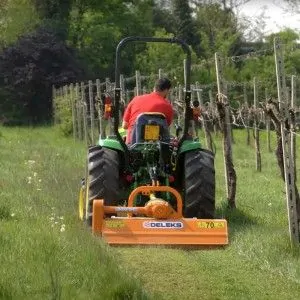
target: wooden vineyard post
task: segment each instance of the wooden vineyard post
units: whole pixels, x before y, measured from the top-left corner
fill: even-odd
[[[124,75],[121,74],[120,77],[120,89],[121,87],[120,96],[120,106],[119,121],[120,125],[122,122],[122,118],[125,111],[126,104],[126,100],[125,85]]]
[[[269,152],[273,151],[271,149],[271,140],[270,131],[271,119],[269,115],[267,114],[265,114],[266,122],[267,138],[267,147]],[[269,90],[265,89],[265,101],[269,100],[268,99],[268,91]]]
[[[95,127],[94,113],[94,107],[93,90],[93,83],[90,79],[88,82],[89,98],[89,107],[90,115],[91,137],[91,142],[93,146],[94,144],[94,131]]]
[[[70,93],[70,98],[72,114],[73,133],[73,137],[75,141],[76,139],[77,134],[76,117],[75,103],[74,94],[74,85],[72,84],[71,83],[69,87]]]
[[[215,59],[217,82],[218,94],[217,105],[221,126],[222,124],[223,136],[223,148],[225,176],[226,189],[227,195],[228,205],[231,209],[236,207],[235,201],[236,187],[236,174],[233,163],[232,154],[232,148],[231,129],[229,111],[229,103],[227,98],[225,94],[226,86],[224,81],[221,60],[220,56],[215,52]]]
[[[213,96],[212,91],[210,88],[209,93],[209,97],[211,110],[212,116],[211,116],[212,118],[214,134],[217,135],[218,131],[218,126],[216,122],[215,115],[216,108],[215,105]]]
[[[181,85],[179,85],[178,88],[178,100],[177,100],[180,105],[184,104],[183,103],[183,89]],[[182,123],[182,115],[180,111],[179,110],[178,108],[178,125],[181,125]]]
[[[247,133],[247,144],[249,147],[250,143],[250,136],[249,119],[249,107],[248,103],[247,90],[246,83],[243,84],[243,88],[244,104],[245,110],[247,113],[246,121],[245,122]]]
[[[297,211],[296,189],[295,182],[294,166],[293,163],[291,147],[291,134],[290,129],[286,127],[286,123],[290,120],[287,103],[287,94],[285,76],[284,64],[282,50],[279,39],[275,37],[274,42],[274,49],[276,69],[277,87],[279,106],[281,117],[280,121],[281,125],[281,132],[283,155],[284,175],[286,194],[286,200],[288,216],[289,226],[290,240],[292,245],[299,242],[299,217]]]
[[[161,79],[163,74],[163,71],[160,67],[158,74],[159,79]]]
[[[83,137],[82,130],[82,118],[81,107],[81,103],[80,98],[81,100],[80,93],[80,88],[79,83],[76,83],[75,89],[75,93],[76,109],[77,123],[78,133],[78,137],[81,141]]]
[[[56,125],[56,111],[57,91],[54,85],[52,85],[52,110],[53,120],[53,124]]]
[[[99,126],[99,133],[100,137],[102,137],[103,125],[103,116],[102,111],[103,109],[103,105],[101,97],[101,88],[100,79],[96,79],[96,85],[97,103],[97,107],[96,105],[97,110]]]
[[[296,76],[294,75],[292,75],[291,82],[291,108],[294,114],[292,119],[291,122],[291,153],[293,161],[294,167],[295,182],[297,181],[296,154],[296,147],[295,120],[296,92]]]
[[[136,81],[136,95],[140,95],[141,93],[141,78],[140,73],[137,69],[135,73]]]
[[[125,90],[125,84],[124,75],[122,74],[120,75],[120,79],[121,95],[121,101],[125,104],[126,104],[126,100],[125,97],[126,99]]]
[[[110,80],[107,76],[107,78],[105,78],[105,92],[108,93],[110,89]]]
[[[254,102],[254,107],[253,105],[254,111],[254,135],[255,143],[256,161],[256,171],[262,172],[261,171],[261,159],[260,146],[260,142],[259,131],[257,123],[257,82],[255,77],[254,76],[253,83]]]
[[[206,146],[210,151],[213,151],[213,144],[210,132],[209,133],[208,125],[206,117],[202,114],[202,124],[205,136]],[[200,83],[196,82],[196,88],[197,98],[200,104],[201,111],[203,111],[204,104],[203,106],[203,104],[202,89],[200,89],[199,84]]]
[[[84,137],[87,147],[89,143],[88,138],[88,130],[87,113],[87,107],[85,93],[85,86],[83,82],[81,82],[81,95],[82,111],[83,125],[84,133]]]

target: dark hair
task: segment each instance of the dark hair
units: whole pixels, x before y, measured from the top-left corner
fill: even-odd
[[[170,89],[171,87],[171,81],[169,79],[165,78],[161,78],[157,80],[155,84],[155,90],[161,92],[167,89]]]
[[[192,101],[193,107],[199,107],[200,104],[198,100],[194,100],[193,103]]]

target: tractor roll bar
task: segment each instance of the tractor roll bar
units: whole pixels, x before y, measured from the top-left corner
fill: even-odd
[[[183,135],[179,143],[180,144],[186,139],[188,132],[189,122],[191,118],[192,114],[190,106],[191,94],[190,88],[191,80],[191,52],[189,46],[183,41],[179,39],[175,38],[167,38],[145,37],[138,37],[132,36],[124,38],[120,41],[116,49],[115,74],[115,86],[114,109],[113,115],[114,119],[114,133],[119,141],[123,147],[125,152],[128,153],[128,148],[121,136],[118,130],[119,126],[119,115],[121,91],[120,84],[120,71],[121,55],[121,51],[127,43],[132,42],[159,42],[177,44],[181,45],[182,49],[186,53],[185,68],[185,119],[184,126]]]

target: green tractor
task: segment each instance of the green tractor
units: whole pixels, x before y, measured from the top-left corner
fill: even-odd
[[[116,50],[115,75],[115,85],[113,107],[113,134],[104,139],[100,137],[98,145],[92,146],[88,149],[86,177],[82,185],[79,209],[79,214],[81,219],[92,225],[93,213],[93,203],[95,199],[103,199],[104,205],[111,206],[126,207],[130,193],[140,186],[168,186],[178,191],[182,199],[182,213],[184,218],[213,219],[215,210],[215,181],[214,154],[210,151],[203,149],[201,143],[193,138],[189,133],[192,116],[190,83],[191,53],[188,45],[184,42],[175,38],[131,37],[127,37],[120,41]],[[121,51],[129,42],[153,42],[174,43],[181,46],[186,55],[185,98],[184,126],[180,135],[178,130],[175,136],[171,134],[164,116],[158,113],[147,113],[140,115],[136,122],[133,135],[132,143],[127,145],[119,131],[119,118],[121,89],[120,84],[120,75]],[[156,196],[167,201],[175,210],[178,203],[173,194],[168,191],[160,191]],[[141,194],[136,196],[134,206],[143,207],[149,200],[149,194]]]

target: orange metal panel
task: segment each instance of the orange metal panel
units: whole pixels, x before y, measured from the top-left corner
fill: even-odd
[[[219,246],[228,244],[228,234],[227,221],[223,219],[208,219],[186,218],[176,216],[168,219],[161,219],[146,217],[123,217],[105,218],[105,212],[118,212],[151,213],[150,207],[106,207],[103,200],[94,200],[93,205],[92,231],[101,235],[106,242],[111,245],[168,245],[199,246],[203,245],[208,246]]]
[[[191,219],[165,220],[161,220],[146,218],[113,218],[104,220],[102,230],[98,231],[107,243],[113,245],[121,244],[126,245],[134,244],[171,245],[228,245],[228,233],[226,220]]]

